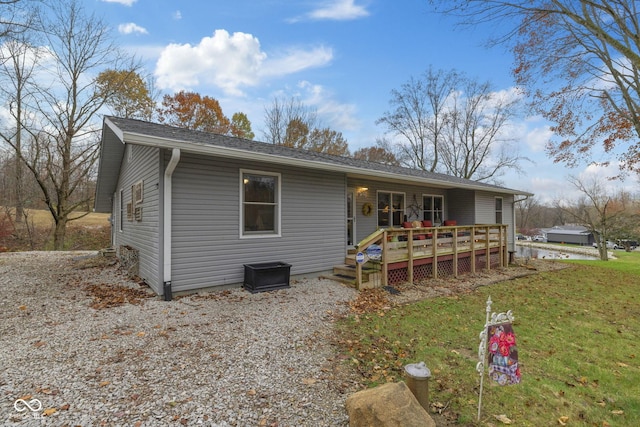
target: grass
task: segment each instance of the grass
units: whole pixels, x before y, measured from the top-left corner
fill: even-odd
[[[361,373],[363,382],[368,386],[402,379],[405,364],[424,361],[431,370],[430,401],[446,407],[451,419],[461,425],[500,425],[494,416],[505,414],[515,425],[528,426],[575,425],[606,426],[640,426],[640,253],[616,252],[618,259],[609,261],[575,261],[570,269],[543,273],[481,288],[464,295],[431,299],[389,310],[348,317],[340,323],[342,349],[352,367]],[[492,311],[513,310],[522,376],[522,384],[498,388],[485,375],[482,420],[476,423],[479,383],[479,376],[475,370],[479,342],[478,336],[484,325],[486,301],[490,295],[494,303]]]
[[[53,244],[51,234],[54,223],[50,213],[46,210],[26,209],[27,221],[17,225],[7,217],[7,213],[12,214],[12,209],[0,208],[0,251],[52,250]],[[65,250],[96,250],[110,246],[110,233],[109,214],[95,213],[91,212],[83,217],[67,223],[67,229],[65,241]],[[80,213],[71,217],[76,217],[84,213]]]
[[[110,214],[90,212],[89,214],[77,220],[68,223],[72,225],[91,227],[96,226],[109,226],[109,218]],[[51,214],[48,210],[34,209],[26,209],[26,212],[28,220],[38,227],[44,227],[53,226],[53,220]],[[73,218],[85,213],[83,211],[77,215],[72,215]],[[12,210],[9,211],[13,214]]]

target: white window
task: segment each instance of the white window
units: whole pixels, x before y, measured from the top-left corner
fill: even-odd
[[[405,193],[388,192],[380,191],[377,194],[377,205],[378,227],[400,227],[405,217]]]
[[[280,174],[269,173],[257,171],[241,170],[240,176],[241,198],[240,220],[242,237],[271,237],[280,235],[280,184],[281,178]]]
[[[423,216],[422,220],[427,220],[432,221],[433,226],[438,226],[442,223],[443,219],[444,207],[444,197],[439,195],[423,195]]]
[[[503,222],[503,198],[501,197],[496,197],[495,200],[495,223],[498,224],[502,224]]]

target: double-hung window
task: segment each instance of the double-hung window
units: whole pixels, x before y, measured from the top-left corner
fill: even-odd
[[[423,220],[427,220],[432,221],[432,225],[439,225],[443,222],[444,202],[444,197],[437,195],[423,195]]]
[[[503,198],[501,197],[496,197],[495,200],[495,223],[498,224],[502,224],[503,222]]]
[[[280,235],[280,184],[281,178],[280,174],[270,173],[257,171],[241,170],[241,216],[240,220],[242,237],[267,237]]]
[[[388,192],[379,191],[377,195],[378,210],[377,208],[378,224],[379,227],[399,227],[401,226],[405,216],[405,197],[404,193]]]

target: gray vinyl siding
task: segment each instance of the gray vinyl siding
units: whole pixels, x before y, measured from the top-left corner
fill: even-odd
[[[476,224],[495,224],[495,195],[490,193],[476,192],[475,199],[475,206]],[[503,211],[503,222],[506,218]],[[504,207],[504,201],[503,204]]]
[[[457,189],[453,190],[448,190],[445,197],[445,205],[447,212],[445,219],[456,220],[458,225],[471,225],[476,223],[475,216],[475,211],[474,207],[475,203],[475,192],[471,190]]]
[[[502,197],[503,201],[502,206],[502,223],[509,226],[507,232],[509,250],[515,250],[515,232],[513,210],[513,201],[514,199],[512,195],[499,195],[492,193],[480,192],[476,192],[476,223],[483,224],[495,224],[495,197]]]
[[[292,264],[291,275],[298,275],[331,270],[333,266],[344,262],[346,243],[346,221],[345,178],[343,174],[277,166],[255,162],[239,162],[191,155],[183,153],[173,176],[172,287],[175,292],[200,288],[239,284],[243,282],[244,264],[280,261]],[[281,204],[281,237],[241,238],[240,221],[240,169],[280,174]]]
[[[160,178],[160,168],[159,149],[128,144],[123,157],[123,161],[115,196],[116,201],[115,205],[116,219],[114,223],[116,228],[114,245],[117,250],[123,245],[127,245],[137,250],[139,258],[139,276],[158,293],[162,293],[159,266],[159,211],[161,203],[159,198]],[[132,200],[131,186],[141,180],[143,182],[142,221],[128,220],[125,212],[121,232],[120,229],[120,189],[124,192],[125,205]],[[132,150],[130,160],[128,150]]]

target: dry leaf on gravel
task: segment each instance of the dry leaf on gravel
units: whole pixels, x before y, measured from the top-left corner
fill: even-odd
[[[93,299],[91,307],[98,310],[128,304],[138,305],[142,304],[143,300],[149,298],[153,297],[150,293],[143,290],[131,288],[119,285],[109,285],[105,284],[99,285],[87,285],[84,289]]]

